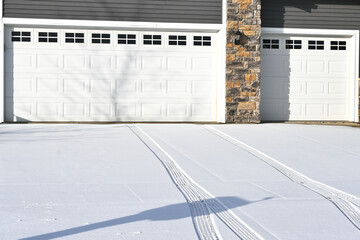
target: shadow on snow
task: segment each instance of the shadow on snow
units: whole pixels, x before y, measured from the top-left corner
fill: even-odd
[[[58,238],[82,233],[104,228],[111,227],[123,224],[147,220],[154,221],[163,221],[181,219],[191,217],[190,210],[187,203],[181,203],[169,205],[162,207],[149,210],[143,211],[137,214],[127,216],[104,221],[82,226],[72,228],[59,231],[31,237],[19,239],[20,240],[45,240]],[[236,197],[220,197],[215,199],[222,202],[227,209],[231,209],[242,206],[254,203],[271,199],[271,197],[260,200],[253,201],[249,201]]]

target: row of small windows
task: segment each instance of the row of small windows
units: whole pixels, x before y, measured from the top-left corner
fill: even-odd
[[[91,40],[93,44],[111,44],[111,35],[107,33],[91,33],[92,40]],[[58,43],[58,32],[38,32],[38,38],[39,42]],[[85,37],[84,33],[65,33],[65,43],[85,43]],[[143,34],[143,45],[162,45],[162,35],[157,35]],[[31,32],[27,32],[13,31],[12,34],[12,38],[11,38],[13,42],[31,42]],[[137,43],[136,34],[118,34],[118,44],[130,45],[134,45]],[[169,35],[169,45],[176,46],[187,46],[187,36],[183,35]],[[211,36],[193,36],[194,46],[211,46]]]
[[[276,39],[263,39],[262,43],[263,45],[263,49],[279,49],[280,47],[280,40]],[[325,41],[321,40],[308,40],[308,50],[325,50]],[[294,49],[298,50],[302,49],[303,45],[302,44],[303,40],[285,40],[285,48],[288,49]],[[330,41],[330,49],[333,50],[338,50],[343,51],[347,49],[346,42],[347,41]]]

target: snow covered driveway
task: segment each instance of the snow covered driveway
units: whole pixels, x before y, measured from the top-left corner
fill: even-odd
[[[27,240],[63,239],[86,240],[139,239],[146,240],[241,239],[325,239],[360,240],[359,220],[360,174],[360,128],[284,124],[234,125],[148,124],[126,125],[56,125],[30,124],[26,125],[0,125],[0,240]]]

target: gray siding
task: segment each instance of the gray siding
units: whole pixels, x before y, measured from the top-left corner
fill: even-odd
[[[202,23],[217,24],[222,22],[222,0],[4,0],[4,17],[19,18],[65,19],[86,20],[124,21],[159,22],[182,23]]]
[[[262,27],[276,27],[299,28],[338,29],[343,29],[360,30],[360,0],[262,0]]]

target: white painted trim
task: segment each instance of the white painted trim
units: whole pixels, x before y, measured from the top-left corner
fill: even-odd
[[[4,68],[5,60],[5,56],[4,52],[5,48],[4,42],[5,36],[4,29],[4,25],[5,24],[1,23],[0,30],[0,75],[0,123],[3,123],[5,120],[5,75],[4,71],[5,67]]]
[[[336,36],[349,37],[352,41],[352,47],[354,50],[352,53],[352,62],[351,77],[349,99],[350,107],[349,112],[348,121],[355,122],[359,122],[359,56],[360,36],[358,30],[342,30],[320,29],[312,29],[290,28],[262,28],[262,34],[284,34],[299,35]]]
[[[356,66],[352,65],[352,73],[354,77],[355,75],[355,81],[351,81],[350,84],[350,98],[351,102],[350,109],[351,116],[350,117],[350,121],[357,122],[359,122],[359,44],[360,46],[359,39],[359,31],[357,31],[357,33],[353,35],[352,40],[352,44],[354,48],[354,51],[352,51],[352,61],[356,64],[354,65]]]
[[[223,26],[222,24],[203,24],[181,23],[169,23],[149,22],[145,22],[105,21],[81,20],[69,20],[47,19],[40,19],[18,18],[3,18],[3,22],[7,25],[40,26],[53,26],[76,27],[89,27],[110,28],[133,29],[140,30],[144,29],[151,30],[175,30],[179,31],[184,30],[195,30],[201,32],[207,32],[211,31],[216,32],[220,30]]]
[[[4,41],[4,35],[5,37],[3,20],[2,15],[3,17],[3,1],[1,1],[0,12],[0,38],[0,123],[3,123],[5,119],[5,85],[4,62],[5,64],[4,57],[4,48],[5,50]]]
[[[223,0],[223,5],[222,18],[223,26],[220,30],[218,34],[218,40],[219,38],[218,47],[218,57],[217,55],[218,62],[217,67],[218,65],[218,73],[217,96],[217,121],[220,123],[225,123],[226,121],[226,45],[227,29],[226,25],[227,13],[227,0]]]
[[[351,37],[360,32],[356,30],[341,30],[321,29],[312,29],[292,28],[269,28],[265,27],[261,29],[263,34],[282,34],[303,35],[320,35],[341,36],[347,36]]]

